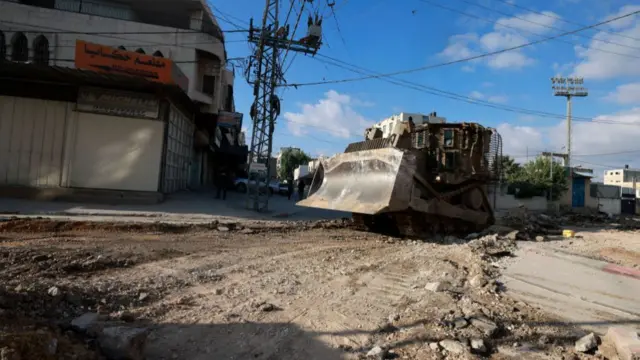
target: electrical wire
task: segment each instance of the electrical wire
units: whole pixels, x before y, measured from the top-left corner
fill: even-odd
[[[309,86],[330,84],[343,83],[366,80],[370,79],[388,77],[392,76],[417,72],[440,67],[466,62],[515,50],[542,43],[554,39],[569,35],[606,24],[632,16],[640,13],[640,9],[629,13],[606,20],[589,26],[574,30],[554,35],[541,39],[523,44],[506,48],[499,50],[447,62],[410,69],[376,75],[335,80],[321,81],[303,83],[283,84],[279,86],[292,86],[296,87],[303,86]]]
[[[436,7],[441,8],[455,13],[490,23],[506,28],[514,30],[520,33],[526,33],[538,36],[543,36],[543,35],[516,27],[503,24],[499,21],[488,19],[458,10],[427,0],[418,0]],[[588,48],[590,49],[625,57],[640,59],[640,56],[633,55],[592,47]],[[552,40],[575,46],[583,46],[582,44],[569,41],[560,38],[552,39]],[[519,18],[520,20],[530,22],[529,20]],[[472,4],[473,3],[462,0],[458,0]],[[633,49],[640,50],[640,48],[636,48],[630,47]],[[534,23],[540,26],[544,26],[540,24]],[[576,36],[580,34],[572,34]],[[509,14],[508,16],[515,17]],[[481,5],[474,4],[474,5],[481,6]],[[487,7],[487,9],[491,9]]]
[[[329,7],[331,10],[331,14],[332,14],[335,21],[337,30],[340,37],[345,48],[348,48],[345,39],[343,35],[335,12],[333,6],[329,6]],[[328,1],[330,0],[326,0]]]
[[[238,25],[234,22],[228,19],[227,17],[231,17],[234,18],[240,22],[244,22],[243,21],[228,14],[219,10],[215,5],[210,2],[208,4],[220,15],[216,16],[225,22],[237,28],[238,29],[242,29],[242,27]]]
[[[301,7],[300,11],[297,15],[296,23],[295,24],[286,50],[285,51],[282,62],[281,63],[283,67],[284,65],[291,46],[293,42],[301,17],[303,13],[306,1],[303,1]],[[294,7],[294,3],[292,0],[291,7],[292,8]]]
[[[540,15],[558,20],[573,25],[584,27],[585,25],[581,23],[565,19],[559,16],[555,15],[551,15],[547,13],[542,12],[520,5],[519,5],[514,2],[510,0],[494,0],[516,8]],[[617,36],[629,39],[636,41],[640,41],[640,39],[616,32],[603,29],[598,29],[599,31],[607,33],[611,35]]]
[[[528,23],[554,30],[565,31],[564,29],[549,25],[544,24],[526,19],[510,13],[500,11],[484,5],[472,2],[468,0],[457,0],[476,7],[477,7],[522,21]],[[597,38],[578,33],[573,35],[595,41],[627,48],[635,50],[640,50],[640,48]],[[485,20],[494,23],[497,25],[515,29],[519,31],[525,31],[540,36],[542,36],[522,29],[518,29],[514,27],[509,27],[502,24],[499,21]],[[629,54],[623,54],[612,52],[597,48],[591,47],[591,49],[599,51],[608,52],[622,56],[626,56]],[[563,42],[575,45],[580,45],[575,43],[564,41]],[[475,15],[464,13],[465,16],[471,16],[475,17]],[[419,1],[432,3],[426,0],[421,0]],[[561,39],[555,39],[559,41]],[[636,56],[632,57],[640,58]]]
[[[392,84],[437,96],[448,98],[473,104],[510,112],[532,115],[548,118],[553,118],[562,120],[566,119],[566,115],[558,114],[506,105],[498,104],[483,100],[477,99],[447,91],[405,80],[393,78],[393,80],[385,78],[379,78],[380,80],[388,82]],[[352,72],[363,74],[375,72],[322,54],[318,54],[313,59],[320,62],[345,69]],[[617,122],[613,120],[602,120],[573,116],[572,121],[601,124],[615,124],[639,126],[640,123]],[[349,66],[355,68],[357,68],[352,70]]]

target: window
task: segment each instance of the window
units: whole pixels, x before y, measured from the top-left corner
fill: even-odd
[[[445,155],[445,168],[448,169],[455,169],[456,165],[456,153],[454,152],[446,152]]]
[[[139,49],[136,49],[135,53],[136,51],[136,53],[145,54],[145,51],[141,48],[137,48]]]
[[[454,147],[454,133],[453,129],[445,129],[444,132],[444,146],[447,147]]]
[[[11,43],[11,61],[19,61],[24,62],[28,61],[28,57],[29,53],[27,37],[21,32],[16,32],[12,38]]]
[[[204,75],[202,81],[202,92],[209,95],[213,97],[214,96],[215,82],[215,76],[209,75]]]
[[[158,50],[154,52],[153,55],[153,56],[162,58],[164,57],[162,52]]]
[[[6,41],[4,33],[1,30],[0,33],[0,59],[2,60],[6,59]]]
[[[44,65],[49,65],[49,43],[47,39],[44,35],[39,35],[34,39],[33,43],[34,55],[33,59],[34,63]]]

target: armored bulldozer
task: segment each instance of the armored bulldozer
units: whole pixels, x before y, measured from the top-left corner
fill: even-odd
[[[416,125],[412,121],[396,123],[386,134],[378,127],[368,128],[365,132],[365,141],[349,144],[343,153],[321,161],[314,175],[307,198],[297,203],[302,206],[351,212],[355,223],[372,231],[416,238],[421,238],[435,234],[455,234],[479,231],[494,223],[495,190],[491,197],[489,188],[497,184],[502,145],[500,135],[493,129],[484,127],[476,123],[427,123]]]

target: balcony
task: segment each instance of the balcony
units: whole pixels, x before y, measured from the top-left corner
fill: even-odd
[[[194,25],[193,13],[203,10],[201,1],[180,0],[162,1],[136,0],[130,0],[125,3],[117,3],[106,0],[52,0],[48,1],[38,0],[8,0],[25,5],[83,14],[103,17],[187,30],[195,30],[212,36],[224,42],[224,37],[221,29],[208,18],[196,20]]]

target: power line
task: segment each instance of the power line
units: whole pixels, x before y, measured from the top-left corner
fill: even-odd
[[[231,17],[240,22],[244,22],[243,21],[228,14],[219,10],[215,5],[210,2],[208,4],[220,15],[216,18],[218,18],[239,29],[243,28],[232,21],[231,21],[226,17]]]
[[[336,14],[334,10],[334,8],[335,2],[333,5],[329,5],[330,11],[331,9],[331,14],[332,14],[335,21],[337,30],[340,37],[345,48],[348,48],[344,36],[343,36],[341,31],[339,22]],[[326,0],[329,1],[331,0]]]
[[[498,104],[466,96],[417,83],[405,80],[393,78],[393,80],[385,78],[379,78],[379,80],[385,81],[395,85],[407,88],[437,96],[448,98],[473,104],[510,112],[532,115],[549,118],[554,118],[564,120],[567,115],[546,112],[511,106]],[[318,53],[314,59],[321,62],[348,70],[359,74],[374,73],[375,72],[359,66],[355,65]],[[598,120],[590,118],[574,117],[574,121],[581,121],[587,123],[612,124],[617,124],[637,126],[640,124],[636,123],[617,122],[612,120]],[[323,59],[331,60],[332,62],[324,60]],[[347,66],[349,66],[357,69],[352,69]]]
[[[544,24],[526,19],[513,14],[500,11],[484,5],[472,2],[468,0],[457,0],[467,4],[488,10],[512,18],[525,22],[550,29],[561,31],[565,31],[564,29],[549,25]],[[582,37],[590,40],[628,48],[635,50],[640,50],[640,48],[597,38],[578,33],[574,35],[577,36]],[[515,29],[519,31],[531,32],[526,30],[520,29],[502,24],[498,21],[484,20],[492,22],[497,25]],[[622,54],[601,49],[591,47],[591,49],[604,52],[607,52],[622,56],[631,56],[628,54]],[[466,16],[470,16],[477,17],[474,15],[461,12],[458,12]],[[575,45],[578,44],[558,39],[556,40]],[[424,0],[419,0],[422,1],[432,4],[430,1]],[[539,36],[539,34],[532,33]],[[454,9],[448,9],[452,11]],[[632,57],[640,58],[636,56]]]
[[[456,64],[470,61],[519,49],[538,44],[554,39],[580,32],[589,29],[616,21],[625,18],[638,14],[640,10],[632,12],[607,20],[586,27],[558,34],[534,41],[519,45],[491,52],[451,61],[422,67],[383,74],[352,78],[336,80],[321,81],[304,83],[284,84],[278,86],[295,86],[293,87],[319,85],[351,82],[392,76],[422,71],[435,68]]]
[[[507,5],[527,11],[540,15],[558,20],[570,24],[582,27],[586,26],[581,23],[565,19],[559,16],[553,15],[535,10],[521,5],[516,4],[516,3],[509,0],[493,0],[498,1]],[[615,32],[604,29],[598,29],[598,31],[604,32],[608,34],[625,38],[630,39],[636,41],[640,41],[640,39]]]

